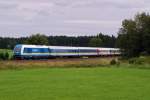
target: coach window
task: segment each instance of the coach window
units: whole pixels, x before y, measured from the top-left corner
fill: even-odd
[[[33,48],[32,51],[34,53],[40,53],[40,49],[36,48]]]
[[[48,53],[49,51],[49,49],[47,48],[41,48],[40,52],[43,53]]]
[[[30,48],[24,48],[24,53],[31,53],[32,51],[32,49]]]

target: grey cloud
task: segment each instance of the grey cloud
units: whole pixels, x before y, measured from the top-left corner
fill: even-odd
[[[3,10],[14,9],[17,7],[17,4],[12,4],[4,3],[0,3],[1,7],[0,5],[0,10]]]
[[[107,8],[105,7],[109,8],[120,8],[124,9],[129,8],[141,8],[147,6],[148,7],[149,6],[147,2],[149,1],[145,2],[147,1],[137,0],[85,0],[87,1],[81,0],[83,1],[79,1],[75,3],[74,3],[73,7],[88,7],[86,6],[91,7]]]
[[[150,12],[150,1],[148,0],[15,0],[11,1],[5,0],[1,0],[0,3],[0,36],[27,36],[32,34],[33,33],[39,33],[39,32],[43,33],[47,35],[89,35],[96,34],[100,32],[111,35],[114,34],[115,36],[118,30],[121,25],[122,20],[128,18],[133,18],[136,13],[139,12],[145,11]]]

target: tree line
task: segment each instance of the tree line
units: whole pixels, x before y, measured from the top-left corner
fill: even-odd
[[[101,32],[100,34],[93,36],[79,36],[75,37],[63,36],[46,36],[41,34],[37,34],[29,36],[29,37],[13,38],[4,37],[0,37],[0,48],[3,49],[13,49],[16,44],[28,44],[43,45],[60,46],[73,46],[90,47],[115,47],[116,41],[116,37],[107,35],[103,35]]]

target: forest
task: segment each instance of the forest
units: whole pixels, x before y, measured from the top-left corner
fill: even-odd
[[[0,48],[3,49],[13,49],[16,44],[29,44],[44,45],[61,46],[74,46],[89,47],[89,46],[94,47],[101,47],[99,46],[106,47],[115,47],[116,39],[117,38],[113,36],[105,35],[101,34],[101,33],[96,36],[80,36],[76,37],[62,36],[46,36],[39,33],[34,35],[33,35],[29,37],[13,38],[12,38],[4,37],[6,38],[0,37]]]

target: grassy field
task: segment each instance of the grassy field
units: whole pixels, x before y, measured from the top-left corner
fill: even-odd
[[[10,60],[0,61],[0,100],[149,100],[150,98],[150,57],[145,57],[135,58],[127,60],[118,60],[118,58],[105,57],[103,58],[98,58],[80,59],[82,58],[67,59],[61,58],[57,59],[43,60]],[[112,65],[111,63],[112,59],[116,59],[116,64]],[[0,52],[4,52],[4,50],[0,50]],[[13,52],[7,51],[11,54]]]
[[[52,68],[36,69],[14,70],[1,70],[0,73],[0,100],[149,100],[150,98],[150,70],[143,69],[129,68],[116,68],[111,68],[58,68]]]

